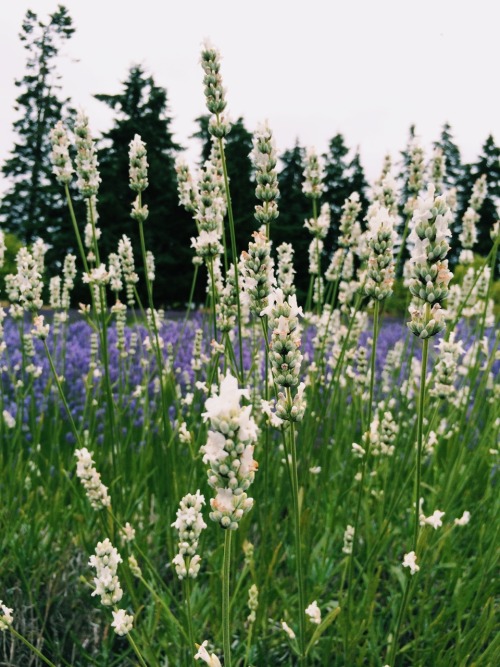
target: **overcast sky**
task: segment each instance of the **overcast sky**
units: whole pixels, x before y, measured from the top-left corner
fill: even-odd
[[[77,31],[65,47],[59,67],[65,94],[88,112],[94,134],[109,127],[111,116],[105,105],[92,99],[92,93],[118,93],[131,65],[141,63],[167,91],[176,141],[189,148],[188,158],[196,159],[197,144],[188,138],[196,129],[194,119],[205,111],[199,53],[203,38],[209,38],[222,53],[222,72],[231,117],[243,116],[250,131],[264,118],[270,122],[280,151],[292,147],[297,136],[302,144],[324,151],[330,138],[340,131],[350,148],[360,147],[362,162],[370,179],[377,177],[385,152],[391,152],[395,160],[406,142],[410,123],[416,123],[418,133],[428,150],[446,120],[450,123],[465,160],[475,160],[488,133],[500,144],[500,3],[496,0],[272,0],[175,0],[66,0]],[[4,161],[13,144],[12,123],[16,117],[13,106],[17,91],[13,82],[25,73],[26,53],[17,36],[27,8],[45,19],[58,5],[50,0],[3,0],[0,27],[0,124],[0,162]]]

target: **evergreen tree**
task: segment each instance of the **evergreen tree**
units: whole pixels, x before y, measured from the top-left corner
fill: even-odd
[[[28,11],[23,22],[20,37],[28,54],[26,75],[21,79],[15,81],[16,85],[22,91],[16,100],[15,108],[19,116],[13,126],[18,138],[9,158],[2,167],[2,173],[11,183],[0,206],[0,215],[6,229],[16,234],[23,242],[30,244],[39,236],[51,241],[68,226],[66,206],[61,195],[60,187],[53,176],[50,158],[51,146],[49,135],[50,131],[58,120],[71,114],[67,100],[59,97],[60,86],[56,68],[56,62],[61,47],[75,32],[67,9],[60,5],[47,22],[40,21],[34,12]],[[51,258],[50,254],[47,259],[50,264]]]
[[[294,249],[294,267],[297,273],[295,279],[299,302],[304,302],[307,292],[309,283],[308,264],[308,249],[311,237],[304,225],[305,220],[311,217],[311,204],[302,191],[302,184],[304,179],[305,157],[305,150],[297,141],[294,148],[285,151],[280,157],[282,167],[278,177],[280,196],[278,201],[279,217],[271,226],[271,238],[274,248],[284,242],[291,243]]]
[[[439,140],[434,143],[434,147],[441,147],[445,160],[445,172],[443,180],[446,189],[450,189],[454,187],[459,188],[463,174],[463,168],[461,158],[460,149],[454,141],[450,125],[446,122],[443,126]]]
[[[102,222],[103,234],[100,242],[105,256],[115,251],[119,240],[124,233],[131,238],[139,274],[143,271],[140,249],[138,225],[130,216],[134,194],[129,187],[129,144],[137,133],[146,144],[149,167],[149,185],[143,196],[143,202],[149,207],[149,216],[144,226],[147,248],[153,252],[156,262],[156,278],[154,284],[155,300],[157,304],[178,304],[187,301],[192,278],[192,262],[193,252],[190,246],[190,238],[196,234],[195,221],[179,206],[175,168],[175,158],[181,147],[174,141],[170,128],[171,120],[168,110],[166,90],[156,85],[152,76],[148,76],[142,67],[136,65],[131,67],[121,93],[112,95],[100,94],[94,96],[113,109],[116,114],[112,128],[103,135],[99,158],[102,181],[99,193],[98,211]],[[141,295],[145,297],[145,284],[141,279],[142,290]]]

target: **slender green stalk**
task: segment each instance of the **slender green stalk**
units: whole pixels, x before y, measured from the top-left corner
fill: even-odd
[[[231,667],[231,641],[230,618],[230,597],[229,593],[230,583],[231,540],[232,538],[232,531],[228,529],[225,533],[223,568],[222,595],[223,637],[224,667]]]
[[[367,419],[365,431],[367,438],[365,453],[363,457],[361,476],[358,488],[358,493],[354,525],[354,534],[351,552],[349,555],[349,567],[347,585],[347,596],[345,634],[345,644],[344,648],[346,659],[346,665],[349,661],[349,640],[351,608],[355,551],[358,543],[358,531],[362,500],[368,460],[370,455],[371,443],[370,424],[371,426],[374,387],[376,368],[375,369],[377,343],[379,332],[379,317],[380,303],[377,299],[374,306],[373,331],[373,342],[370,363],[370,382]]]
[[[242,382],[244,377],[243,358],[242,329],[242,323],[239,282],[238,259],[236,245],[234,220],[229,185],[227,166],[223,140],[219,137],[219,147],[223,171],[225,192],[226,192],[227,209],[229,225],[232,257],[234,266],[236,297],[238,320],[238,339],[240,359],[240,379]],[[217,120],[219,120],[219,116],[217,113]]]
[[[66,411],[70,424],[72,430],[77,442],[80,447],[82,447],[81,438],[75,423],[68,404],[60,381],[56,370],[49,350],[45,338],[43,342],[44,347],[49,363],[54,380],[58,390],[59,395]]]
[[[191,596],[190,583],[189,578],[186,578],[183,583],[184,583],[184,593],[186,605],[186,613],[188,629],[189,641],[189,654],[191,658],[191,661],[194,665],[195,663],[193,650],[195,646],[195,641],[194,636],[192,619],[191,602]]]
[[[415,484],[415,514],[414,525],[413,550],[417,553],[417,548],[420,520],[420,498],[421,476],[421,465],[423,446],[423,424],[425,393],[429,340],[427,337],[423,342],[420,389],[419,396],[418,411],[417,434],[417,454]]]
[[[306,647],[305,640],[305,603],[304,584],[302,562],[302,550],[301,527],[297,462],[297,457],[295,437],[295,425],[291,421],[289,429],[290,436],[291,472],[291,480],[294,523],[294,537],[298,586],[299,608],[298,616],[299,622],[299,646],[300,650],[299,661],[301,666],[306,664],[306,660],[305,651]],[[292,403],[291,389],[287,386],[287,399],[290,404]]]
[[[24,637],[19,633],[11,626],[9,626],[11,632],[15,637],[21,641],[40,659],[44,662],[51,667],[57,667],[47,658],[32,644]]]
[[[127,638],[132,647],[132,648],[138,659],[141,666],[142,667],[148,667],[148,666],[144,660],[131,634],[132,633],[127,633]]]
[[[418,541],[420,524],[420,498],[421,476],[421,464],[423,445],[423,418],[428,354],[429,338],[425,338],[423,344],[421,370],[421,379],[418,404],[417,427],[417,455],[415,477],[415,492],[414,496],[415,512],[413,538],[413,551],[417,554]],[[398,616],[396,630],[393,639],[393,643],[391,648],[390,667],[394,667],[394,663],[396,656],[401,628],[409,597],[410,590],[413,579],[413,575],[408,575],[406,581],[406,585]],[[429,309],[428,304],[426,304],[427,311]]]

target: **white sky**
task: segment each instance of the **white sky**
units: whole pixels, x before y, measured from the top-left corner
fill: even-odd
[[[465,160],[474,160],[490,132],[500,144],[500,61],[499,50],[500,2],[493,0],[253,0],[249,3],[236,0],[65,0],[77,31],[64,48],[67,56],[59,65],[64,93],[89,113],[94,135],[110,126],[112,112],[91,97],[95,93],[118,93],[131,65],[141,63],[167,91],[176,141],[190,147],[188,158],[196,159],[198,146],[187,138],[196,130],[194,119],[205,112],[199,54],[200,44],[207,36],[222,53],[222,78],[227,89],[228,109],[233,118],[243,115],[250,131],[266,118],[274,132],[279,151],[292,147],[297,136],[303,145],[316,147],[321,153],[337,131],[344,134],[348,147],[360,146],[362,162],[370,179],[377,177],[385,152],[391,152],[395,160],[406,143],[409,125],[413,123],[428,150],[446,120],[450,123]],[[17,36],[26,10],[31,8],[43,20],[57,8],[57,0],[2,0],[0,31],[0,125],[0,163],[5,159],[13,144],[11,126],[16,117],[13,106],[17,91],[13,81],[25,73],[26,53]]]

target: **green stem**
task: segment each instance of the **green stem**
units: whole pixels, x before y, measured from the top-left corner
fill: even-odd
[[[57,667],[47,658],[32,644],[24,637],[20,634],[10,625],[10,630],[12,634],[26,645],[33,653],[50,667]]]
[[[232,540],[232,531],[228,528],[225,532],[223,567],[222,596],[223,635],[224,667],[231,667],[231,651],[230,616],[230,598],[229,594],[230,582],[231,538]]]
[[[73,418],[63,390],[60,382],[49,350],[45,339],[43,343],[45,350],[49,363],[58,391],[59,395],[64,406],[74,435],[79,446],[82,447],[80,436]]]
[[[373,342],[370,363],[370,383],[367,420],[365,433],[367,434],[366,450],[363,459],[361,477],[359,484],[354,526],[354,533],[351,552],[349,556],[349,561],[347,597],[345,641],[345,648],[346,664],[348,664],[349,650],[349,639],[352,591],[352,586],[354,567],[354,559],[356,547],[358,543],[357,539],[362,500],[367,467],[371,445],[370,428],[372,416],[372,411],[375,379],[376,351],[377,343],[379,332],[379,319],[380,303],[377,299],[374,308],[373,331]]]
[[[190,584],[189,579],[185,579],[184,584],[184,592],[186,604],[186,612],[188,629],[189,641],[189,654],[191,658],[191,662],[195,664],[193,649],[195,648],[195,644],[193,628],[192,620],[191,603],[191,599]]]
[[[130,633],[127,633],[127,638],[133,649],[138,659],[141,666],[142,667],[148,667],[143,658],[139,650]]]
[[[421,378],[418,408],[417,437],[417,457],[416,466],[415,489],[415,516],[414,525],[413,548],[416,554],[417,548],[418,537],[419,531],[419,519],[421,475],[421,464],[423,445],[423,419],[425,395],[426,376],[428,355],[429,340],[427,337],[423,342],[422,360],[421,369]]]
[[[236,246],[234,218],[232,208],[232,203],[230,193],[226,159],[223,139],[219,137],[219,147],[223,171],[225,192],[226,192],[227,209],[231,243],[231,249],[234,269],[236,296],[238,319],[238,336],[240,360],[240,378],[242,382],[244,377],[243,358],[242,329],[242,324],[239,283],[238,258]]]
[[[290,432],[291,476],[291,481],[294,519],[294,535],[296,562],[297,577],[298,583],[299,611],[298,615],[299,621],[299,647],[300,649],[299,662],[301,666],[306,665],[305,648],[305,599],[302,560],[302,551],[301,528],[299,496],[299,490],[297,464],[297,458],[295,436],[295,426],[293,422],[290,422]],[[292,399],[290,387],[287,387],[287,400],[290,405],[292,403]]]

